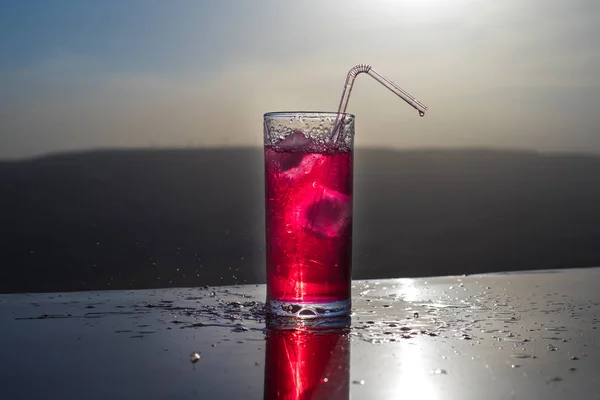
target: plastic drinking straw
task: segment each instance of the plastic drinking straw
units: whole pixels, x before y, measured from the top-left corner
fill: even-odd
[[[383,85],[395,94],[400,97],[417,110],[422,118],[427,110],[428,112],[428,107],[394,83],[378,73],[369,65],[365,64],[360,64],[350,69],[347,75],[344,88],[338,109],[338,114],[330,138],[333,143],[337,140],[337,136],[339,132],[339,128],[343,119],[343,115],[346,111],[353,85],[357,76],[362,73],[366,73]]]

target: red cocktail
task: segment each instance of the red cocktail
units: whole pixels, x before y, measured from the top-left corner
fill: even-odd
[[[265,115],[265,163],[266,197],[267,291],[268,307],[272,313],[308,317],[343,314],[349,312],[350,300],[352,246],[353,130],[353,116],[348,114],[344,116],[340,135],[334,143],[327,141],[337,117],[336,113],[274,113]]]

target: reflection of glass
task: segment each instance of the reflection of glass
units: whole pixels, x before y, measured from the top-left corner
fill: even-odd
[[[350,348],[349,327],[349,317],[334,323],[316,325],[301,321],[288,321],[284,327],[281,321],[270,321],[268,325],[266,350],[264,400],[278,399],[293,400],[308,399],[312,400],[321,399],[336,400],[349,399]]]

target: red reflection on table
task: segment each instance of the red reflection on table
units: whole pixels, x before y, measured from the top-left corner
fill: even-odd
[[[291,400],[310,399],[349,400],[350,345],[349,331],[346,325],[330,327],[311,327],[299,321],[292,326],[280,327],[270,327],[267,334],[265,373],[264,399],[282,399]]]

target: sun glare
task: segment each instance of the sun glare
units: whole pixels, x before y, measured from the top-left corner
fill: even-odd
[[[390,18],[396,18],[399,22],[407,20],[417,22],[423,22],[442,19],[451,15],[461,8],[463,1],[437,0],[378,0],[380,1],[370,3],[374,8],[378,8]]]

